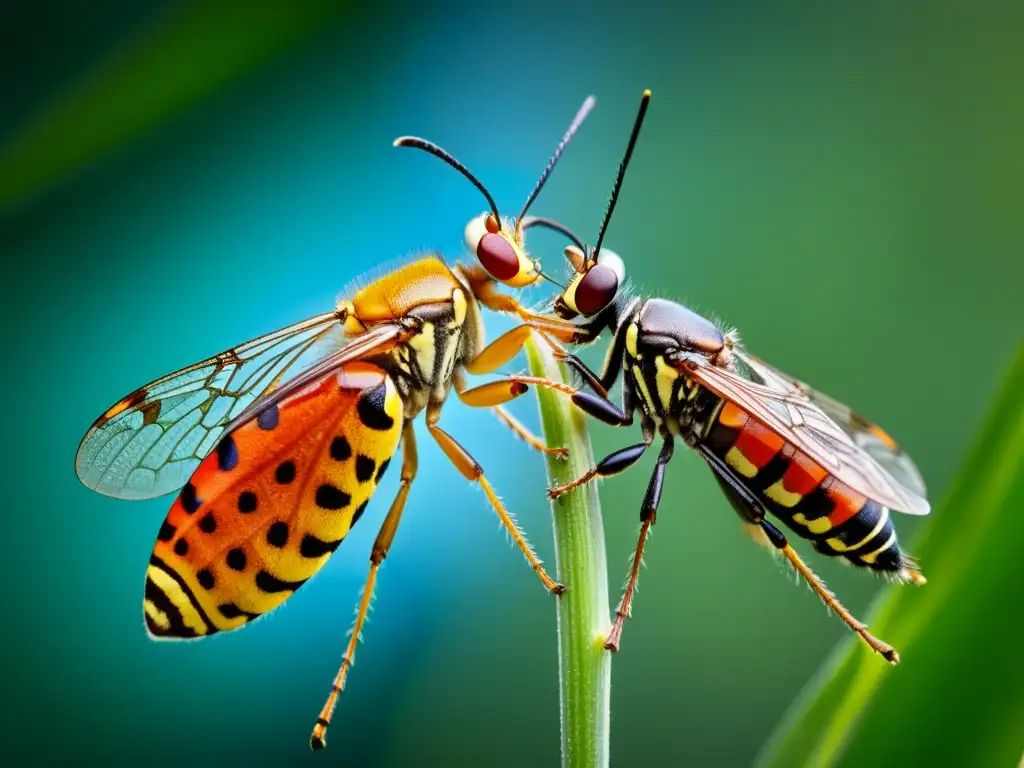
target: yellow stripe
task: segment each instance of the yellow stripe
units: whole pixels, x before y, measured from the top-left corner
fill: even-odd
[[[180,612],[184,623],[199,635],[207,635],[207,628],[199,613],[189,598],[183,591],[175,579],[161,568],[151,565],[147,570],[147,575],[152,581],[167,597]]]
[[[655,360],[656,374],[656,379],[659,397],[666,412],[670,409],[672,401],[672,393],[675,382],[680,376],[679,372],[670,366],[665,362],[663,357],[659,355]]]
[[[799,493],[789,492],[785,487],[781,479],[764,491],[767,497],[779,504],[785,507],[790,508],[794,507],[802,500],[803,495]]]
[[[165,631],[170,628],[170,621],[165,613],[161,610],[150,600],[147,598],[144,602],[144,610],[146,615],[161,629]]]
[[[895,542],[896,536],[894,529],[885,543],[880,547],[869,553],[861,555],[855,555],[858,559],[869,564],[873,564],[878,556]]]
[[[420,332],[409,340],[408,345],[415,355],[421,372],[426,376],[431,376],[434,370],[436,355],[434,327],[433,323],[424,323]]]
[[[634,376],[642,399],[648,406],[651,412],[651,416],[657,421],[659,420],[657,415],[659,411],[657,404],[652,398],[647,386],[640,366],[634,364],[633,369]]]
[[[465,321],[467,310],[467,303],[465,295],[462,290],[457,288],[453,291],[452,296],[454,315],[453,323],[449,327],[456,328],[461,327]]]
[[[852,550],[865,544],[880,532],[888,520],[888,511],[884,506],[881,510],[881,514],[877,523],[870,533],[861,540],[854,544],[850,545],[845,545],[842,541],[837,538],[830,538],[826,542],[839,552],[844,552]]]
[[[752,478],[756,475],[758,471],[757,467],[744,456],[744,454],[735,447],[731,447],[725,457],[727,463],[743,476],[748,478]]]
[[[629,325],[627,329],[625,343],[628,354],[634,358],[638,358],[639,356],[637,352],[638,327],[635,322]]]
[[[793,514],[792,521],[800,525],[807,527],[810,532],[814,534],[821,534],[826,532],[832,528],[832,526],[826,515],[808,521],[802,513]]]

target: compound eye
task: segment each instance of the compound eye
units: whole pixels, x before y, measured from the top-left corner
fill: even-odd
[[[575,304],[580,313],[587,316],[596,314],[610,303],[615,297],[619,284],[619,277],[612,268],[599,263],[588,270],[576,288],[575,295]]]
[[[518,274],[520,265],[518,254],[512,244],[498,234],[487,232],[480,240],[476,250],[477,257],[481,264],[487,272],[500,281],[510,280]]]

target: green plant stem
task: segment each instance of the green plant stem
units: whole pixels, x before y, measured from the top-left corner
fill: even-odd
[[[557,578],[569,588],[557,601],[557,630],[559,650],[561,744],[563,766],[574,768],[600,768],[609,764],[609,738],[611,655],[603,647],[610,624],[604,532],[598,496],[594,483],[564,495],[552,503]],[[564,484],[592,468],[594,461],[584,415],[563,394],[551,389],[537,388],[543,431],[548,446],[568,448],[569,457],[548,457],[548,479],[553,484]],[[556,362],[547,346],[533,339],[526,348],[531,374],[551,380],[565,381],[565,368]]]

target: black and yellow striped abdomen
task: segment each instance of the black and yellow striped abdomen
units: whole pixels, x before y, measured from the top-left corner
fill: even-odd
[[[901,552],[888,509],[856,492],[830,474],[791,444],[731,402],[721,402],[702,439],[703,444],[732,468],[769,511],[800,536],[811,541],[816,550],[826,555],[843,557],[852,564],[887,573],[901,579],[910,579],[915,569],[911,560]]]
[[[161,528],[146,575],[144,614],[149,633],[160,638],[191,638],[234,629],[276,608],[320,569],[362,515],[400,440],[403,422],[402,402],[391,378],[380,368],[364,363],[353,363],[266,409],[224,437],[212,454],[201,463],[172,507]]]

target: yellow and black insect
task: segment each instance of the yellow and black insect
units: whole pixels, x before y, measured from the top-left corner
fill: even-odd
[[[643,441],[609,454],[584,476],[548,492],[554,498],[595,479],[619,473],[634,464],[660,436],[661,449],[641,507],[641,528],[628,581],[605,647],[617,651],[624,622],[630,612],[646,538],[656,516],[668,464],[678,437],[703,457],[740,517],[782,554],[827,605],[874,650],[893,663],[899,662],[896,651],[870,634],[865,626],[851,615],[802,560],[768,516],[773,516],[819,551],[903,582],[926,583],[914,561],[901,550],[889,514],[890,509],[920,516],[929,512],[924,483],[913,462],[887,433],[842,404],[747,353],[736,336],[681,305],[662,298],[639,299],[623,289],[624,263],[619,256],[601,247],[651,96],[644,94],[594,249],[587,248],[566,227],[545,219],[533,219],[528,226],[548,226],[569,236],[575,244],[565,249],[573,275],[552,304],[557,317],[575,324],[574,344],[590,344],[607,328],[613,336],[602,372],[594,373],[573,354],[560,356],[594,391],[573,393],[572,401],[585,412],[611,425],[629,427],[638,411]],[[607,393],[622,377],[622,405],[611,402]]]
[[[494,281],[478,266],[449,266],[437,255],[426,255],[370,283],[328,312],[259,338],[147,384],[109,408],[86,433],[76,456],[76,471],[83,484],[107,496],[146,500],[181,489],[158,533],[145,579],[144,618],[149,634],[160,639],[198,638],[238,628],[279,606],[321,568],[363,514],[394,454],[402,445],[401,484],[371,551],[369,572],[350,641],[310,741],[314,750],[325,746],[325,733],[352,662],[380,567],[393,540],[418,466],[413,421],[424,410],[427,430],[462,475],[480,487],[547,590],[559,594],[564,588],[549,576],[475,460],[438,422],[451,389],[467,406],[491,408],[508,427],[538,449],[553,453],[501,408],[540,380],[515,376],[467,389],[466,376],[493,372],[517,353],[533,327],[552,339],[574,333],[572,323],[538,317],[495,289]],[[518,313],[524,323],[486,346],[482,308]],[[528,199],[535,199],[570,137],[594,102],[587,100]],[[510,228],[501,235],[526,266],[534,264],[524,249],[521,232]]]

